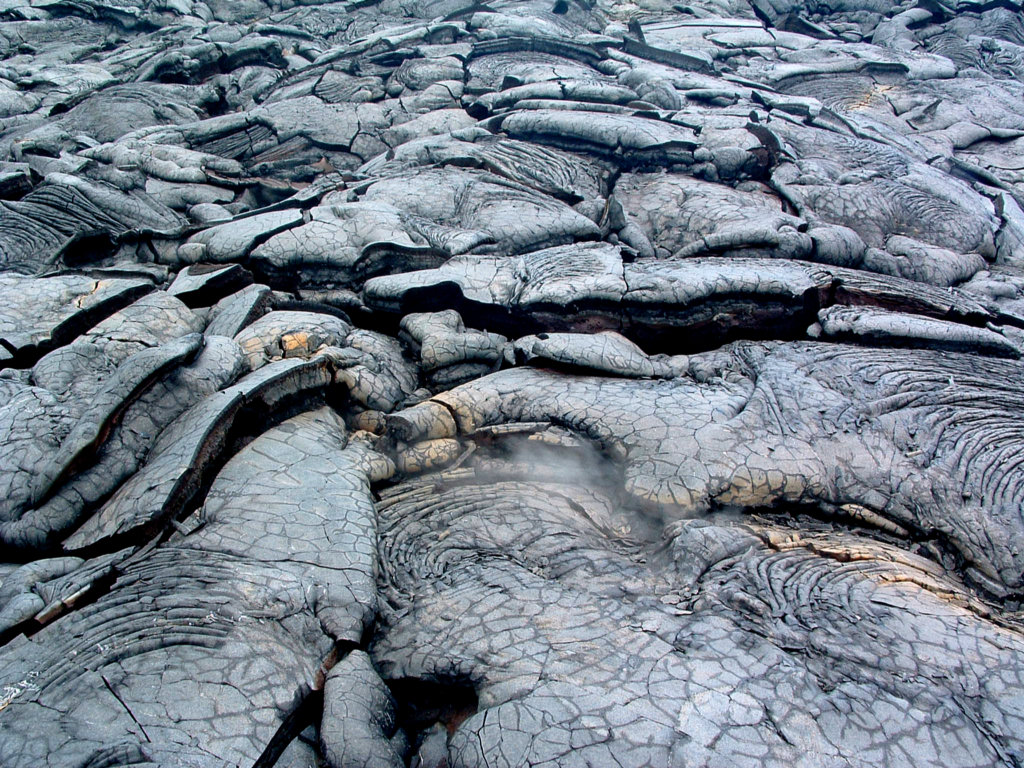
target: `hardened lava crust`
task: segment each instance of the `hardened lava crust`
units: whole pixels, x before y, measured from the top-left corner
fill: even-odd
[[[4,768],[631,768],[967,768],[1024,766],[1024,16],[1020,0],[693,0],[489,0],[112,0],[0,0],[0,765]]]

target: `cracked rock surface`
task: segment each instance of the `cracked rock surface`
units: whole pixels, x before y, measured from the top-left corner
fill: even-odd
[[[515,1],[119,0],[107,3],[10,0],[0,6],[0,765],[17,767],[284,768],[644,766],[969,767],[1024,766],[1024,6],[1015,0],[821,4],[792,0]]]

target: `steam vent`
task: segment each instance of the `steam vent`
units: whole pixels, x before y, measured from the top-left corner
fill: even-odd
[[[0,0],[0,768],[659,768],[969,768],[1024,763],[1024,0],[682,0],[359,0]]]

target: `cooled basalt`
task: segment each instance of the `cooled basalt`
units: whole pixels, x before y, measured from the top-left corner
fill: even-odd
[[[1018,2],[803,3],[784,0],[428,2],[10,1],[0,8],[0,698],[0,762],[5,766],[332,766],[1018,766],[1024,763],[1024,361],[1024,10]]]

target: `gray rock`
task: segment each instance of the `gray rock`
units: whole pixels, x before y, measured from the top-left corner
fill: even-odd
[[[6,766],[553,766],[1015,766],[1021,764],[1024,561],[1021,396],[1024,319],[1024,31],[1020,2],[893,3],[788,0],[420,2],[10,0],[0,5],[0,761]]]

